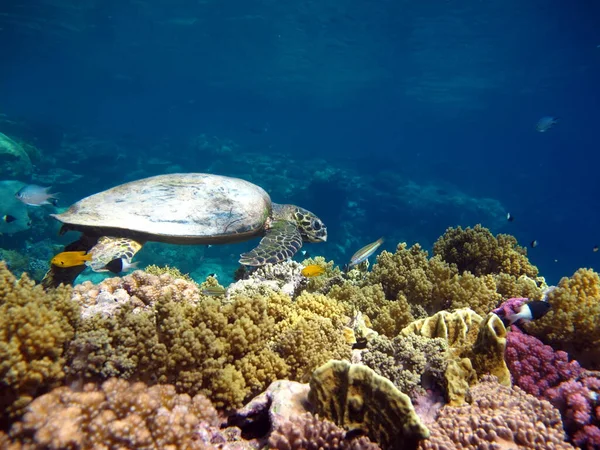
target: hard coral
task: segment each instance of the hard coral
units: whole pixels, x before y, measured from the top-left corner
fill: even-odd
[[[585,374],[577,380],[573,379],[562,383],[558,386],[547,390],[546,394],[550,402],[559,409],[563,418],[565,429],[576,445],[584,449],[600,449],[600,378],[598,374]]]
[[[409,397],[398,390],[391,381],[378,375],[368,367],[343,361],[332,360],[315,370],[310,381],[309,400],[318,414],[353,432],[363,433],[384,448],[409,450],[416,447],[418,441],[429,437],[429,432],[415,412]]]
[[[441,338],[430,338],[412,334],[405,336],[400,335],[391,340],[382,336],[371,339],[362,355],[362,363],[373,369],[376,373],[389,379],[402,392],[414,399],[418,396],[424,395],[427,389],[436,388],[441,390],[444,384],[444,374],[449,356],[447,341]]]
[[[351,348],[345,341],[342,327],[345,322],[341,316],[343,310],[336,301],[322,296],[303,294],[296,303],[287,295],[267,289],[262,293],[251,290],[232,296],[229,303],[223,304],[217,299],[204,296],[195,303],[172,296],[172,289],[167,288],[163,297],[158,290],[151,307],[136,309],[134,305],[124,304],[113,316],[91,315],[83,320],[76,336],[69,347],[70,375],[88,380],[101,380],[115,375],[151,383],[173,383],[178,390],[191,394],[203,393],[211,398],[217,407],[227,409],[241,406],[244,401],[261,391],[273,380],[286,377],[296,380],[306,379],[314,369],[331,358],[349,358]]]
[[[308,412],[302,415],[291,417],[290,420],[280,425],[271,435],[268,443],[270,449],[283,450],[376,450],[381,448],[372,442],[366,437],[361,437],[350,439],[346,438],[346,431],[328,420],[321,420]]]
[[[490,450],[502,448],[533,449],[551,448],[557,450],[574,449],[564,439],[564,433],[559,413],[550,403],[535,398],[519,389],[501,385],[490,376],[470,389],[470,400],[468,406],[459,407],[447,405],[442,408],[434,424],[430,425],[431,435],[429,440],[420,441],[419,450],[466,449]]]
[[[538,274],[537,268],[531,264],[527,258],[527,252],[526,248],[519,246],[516,239],[512,236],[504,234],[500,234],[495,237],[488,229],[479,224],[472,228],[468,227],[464,229],[460,227],[450,228],[433,244],[434,255],[439,255],[444,261],[456,265],[460,273],[468,271],[477,276],[503,273],[518,277],[524,275],[535,278]]]
[[[66,387],[57,388],[33,401],[29,406],[21,422],[14,423],[10,435],[15,443],[21,443],[24,449],[63,449],[67,448],[90,449],[172,449],[181,448],[198,449],[203,448],[201,436],[203,431],[219,425],[217,412],[208,399],[201,395],[191,397],[186,394],[176,394],[174,386],[160,385],[149,387],[142,383],[132,383],[117,379],[109,379],[99,387],[91,383],[84,386],[83,391],[79,392]]]
[[[20,415],[25,407],[34,397],[59,384],[65,376],[63,369],[65,362],[64,347],[74,334],[74,330],[79,319],[79,309],[76,303],[71,300],[71,288],[63,287],[47,292],[24,275],[18,280],[7,270],[5,263],[0,262],[0,410],[0,421]]]
[[[526,330],[546,342],[569,353],[585,365],[579,355],[590,351],[595,352],[595,357],[591,358],[589,368],[597,368],[600,364],[600,358],[598,358],[598,348],[600,348],[600,275],[591,269],[578,269],[571,278],[564,277],[560,280],[558,287],[548,294],[548,301],[552,307],[548,313],[540,319],[527,325]]]
[[[555,350],[551,347],[542,343],[539,339],[521,332],[515,326],[512,331],[508,333],[505,359],[515,384],[531,395],[547,399],[546,390],[555,387],[560,383],[578,377],[582,371],[580,365],[575,361],[569,361],[567,353]]]

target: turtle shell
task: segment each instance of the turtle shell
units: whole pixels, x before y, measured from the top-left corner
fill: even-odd
[[[155,241],[173,243],[222,243],[242,241],[263,234],[266,221],[271,214],[272,208],[270,197],[262,188],[244,180],[211,174],[187,173],[160,175],[123,184],[85,198],[74,204],[65,213],[52,215],[64,224],[64,229],[81,231],[87,234],[130,237],[144,241]]]

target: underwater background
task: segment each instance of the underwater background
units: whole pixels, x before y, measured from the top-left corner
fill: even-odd
[[[60,194],[59,207],[126,181],[166,172],[195,171],[240,176],[261,185],[277,203],[292,202],[317,213],[329,227],[329,241],[313,250],[343,265],[357,248],[382,236],[386,238],[384,248],[393,250],[398,242],[419,243],[427,249],[448,226],[483,224],[494,232],[511,233],[525,246],[537,239],[538,247],[529,249],[529,256],[550,283],[582,266],[598,269],[600,254],[592,250],[599,243],[598,174],[597,137],[600,55],[600,4],[591,0],[567,4],[553,0],[468,2],[336,1],[106,1],[10,0],[0,4],[0,46],[3,64],[0,73],[0,131],[35,147],[31,171],[4,178],[48,186]],[[141,258],[142,263],[168,262],[201,276],[224,268],[252,243],[218,249],[152,247],[157,255]],[[70,241],[56,236],[57,226],[35,211],[31,229],[1,236],[0,247],[26,253],[27,246]],[[559,117],[558,125],[540,134],[534,125],[543,116]]]
[[[422,450],[460,449],[600,450],[600,274],[598,116],[600,101],[600,1],[545,1],[261,0],[3,0],[0,7],[0,450],[108,449],[301,450],[305,449]],[[199,172],[240,177],[264,188],[275,202],[298,205],[316,214],[327,226],[327,242],[304,245],[291,260],[248,267],[255,260],[239,256],[257,246],[258,240],[226,245],[173,245],[148,242],[134,258],[139,270],[127,269],[128,253],[107,263],[111,242],[82,240],[73,248],[78,233],[59,234],[60,223],[52,217],[81,199],[124,183],[157,174]],[[118,267],[117,274],[95,273],[85,266],[90,261]],[[295,223],[270,228],[280,232],[291,250]],[[316,220],[310,224],[322,237],[324,229]]]

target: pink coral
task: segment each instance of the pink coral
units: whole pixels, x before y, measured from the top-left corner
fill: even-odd
[[[538,397],[545,398],[548,389],[556,386],[560,383],[577,377],[581,374],[582,370],[579,364],[575,361],[569,361],[567,353],[560,351],[556,351],[551,347],[542,343],[539,339],[521,332],[514,326],[512,331],[507,334],[507,342],[505,354],[505,359],[515,384],[527,392]]]
[[[595,449],[600,448],[600,380],[596,374],[586,373],[578,380],[565,381],[556,387],[546,391],[546,396],[553,405],[558,408],[562,415],[566,431],[571,436],[574,443],[584,449]]]
[[[505,301],[497,308],[492,311],[495,314],[499,316],[503,320],[507,317],[518,312],[521,306],[525,303],[531,301],[527,298],[522,298],[512,298]]]

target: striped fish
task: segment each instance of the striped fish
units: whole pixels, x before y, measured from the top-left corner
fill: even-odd
[[[346,267],[350,268],[361,263],[370,257],[378,248],[384,241],[383,237],[378,239],[378,240],[363,247],[359,250],[351,257],[350,261]]]

